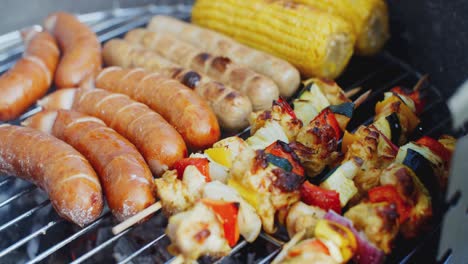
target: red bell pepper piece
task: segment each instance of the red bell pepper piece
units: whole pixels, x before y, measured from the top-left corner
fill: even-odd
[[[230,247],[234,247],[239,239],[239,229],[238,225],[237,220],[239,209],[239,203],[235,202],[228,202],[219,200],[203,199],[202,198],[202,202],[213,210],[220,220],[222,222],[224,231],[224,235]]]
[[[270,145],[265,149],[265,153],[274,155],[275,156],[288,160],[289,162],[292,166],[292,172],[298,175],[302,176],[306,175],[304,169],[300,163],[300,161],[296,154],[294,152],[289,146],[289,145],[285,143],[280,141],[276,141]]]
[[[412,99],[415,105],[416,111],[416,113],[421,113],[425,105],[425,101],[423,97],[422,96],[420,91],[415,91],[403,88],[399,86],[392,88],[391,91],[398,94],[406,96]]]
[[[293,119],[297,119],[297,117],[294,111],[291,107],[283,98],[279,97],[278,100],[277,100],[273,102],[274,106],[275,104],[279,106],[287,112]]]
[[[417,144],[422,145],[428,148],[435,154],[439,156],[445,162],[446,162],[450,161],[451,157],[451,152],[445,148],[443,144],[442,144],[438,141],[430,137],[426,136],[423,137],[416,141]]]
[[[318,122],[320,126],[327,125],[331,126],[335,132],[335,137],[338,141],[341,137],[342,132],[338,122],[334,114],[329,108],[324,108],[319,114],[319,115],[314,118],[311,122],[315,122],[314,123]]]
[[[182,180],[184,172],[187,166],[192,165],[196,167],[205,177],[206,182],[210,182],[211,180],[209,172],[209,160],[206,158],[185,158],[178,161],[173,164],[173,168],[177,171],[178,178]]]
[[[327,190],[320,187],[314,185],[307,181],[302,184],[300,190],[301,200],[305,203],[309,205],[317,206],[327,211],[331,209],[332,210],[340,214],[341,214],[341,207],[339,197],[339,193],[333,190]]]
[[[392,185],[382,185],[384,186],[379,186],[372,189],[368,191],[368,195],[370,202],[374,203],[381,202],[386,202],[393,203],[397,207],[397,211],[399,215],[399,220],[402,224],[409,216],[411,208],[405,201],[398,192],[396,188]]]

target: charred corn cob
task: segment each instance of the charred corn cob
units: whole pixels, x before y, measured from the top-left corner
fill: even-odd
[[[317,9],[283,0],[227,0],[221,1],[199,0],[195,3],[192,13],[192,22],[216,30],[230,36],[247,45],[270,53],[289,61],[297,67],[303,75],[330,78],[334,78],[338,76],[347,64],[353,52],[355,40],[352,26],[339,16]]]
[[[353,26],[356,37],[357,37],[355,49],[356,53],[363,55],[371,55],[376,53],[382,48],[389,36],[388,8],[384,0],[294,0],[294,2],[301,3],[312,7],[321,9],[340,16],[347,20]]]

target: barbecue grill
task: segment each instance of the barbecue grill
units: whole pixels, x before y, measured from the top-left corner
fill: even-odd
[[[128,229],[116,235],[112,235],[111,228],[118,223],[107,208],[98,220],[83,228],[71,224],[60,218],[54,211],[46,195],[32,184],[10,176],[0,176],[0,263],[69,263],[161,263],[170,262],[173,258],[166,250],[169,240],[164,232],[167,220],[160,212],[144,223]],[[346,90],[362,86],[364,91],[372,88],[372,94],[356,111],[348,129],[353,130],[362,124],[371,123],[374,104],[382,98],[384,93],[396,85],[412,87],[423,75],[394,55],[399,52],[391,42],[388,49],[374,57],[353,57],[347,69],[336,82]],[[188,20],[190,16],[191,4],[156,5],[83,14],[78,17],[92,27],[97,33],[101,42],[120,36],[134,28],[144,26],[154,14],[166,14]],[[438,240],[442,218],[446,208],[442,196],[434,198],[434,223],[432,231],[412,241],[397,241],[397,246],[392,254],[386,260],[390,263],[408,263],[423,259],[431,261],[435,259],[436,249],[430,254],[423,248],[434,248]],[[273,236],[263,233],[252,245],[242,240],[235,246],[229,256],[216,260],[205,258],[201,262],[240,263],[269,263],[281,249],[281,245],[287,240],[283,229]],[[466,128],[456,131],[451,130],[450,114],[442,94],[434,85],[428,84],[424,89],[428,103],[421,116],[422,124],[413,139],[424,135],[437,136],[444,133],[449,133],[458,137],[466,134]],[[17,31],[0,36],[0,72],[7,71],[20,56],[23,50],[19,33]],[[20,118],[11,123],[17,124],[41,109],[34,107]],[[246,136],[249,131],[244,131],[240,136]]]

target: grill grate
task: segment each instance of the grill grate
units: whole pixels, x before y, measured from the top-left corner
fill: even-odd
[[[65,222],[54,213],[45,194],[33,185],[10,176],[0,176],[0,234],[2,238],[0,242],[0,262],[5,263],[25,262],[30,263],[68,262],[77,263],[94,262],[141,263],[148,262],[169,263],[173,258],[164,250],[169,242],[164,233],[166,218],[159,212],[147,222],[129,229],[113,237],[110,230],[116,222],[107,208],[98,220],[86,227],[81,229]],[[374,91],[366,102],[358,108],[349,126],[349,130],[354,130],[361,124],[371,121],[374,104],[383,97],[383,93],[395,85],[413,86],[421,75],[393,56],[387,51],[378,56],[370,58],[353,58],[347,70],[337,81],[345,90],[360,86]],[[92,13],[80,16],[81,20],[89,24],[97,33],[101,42],[120,36],[131,29],[145,25],[151,16],[158,14],[168,14],[184,19],[189,17],[191,7],[186,5],[154,6]],[[216,261],[216,263],[269,263],[279,251],[283,241],[279,239],[282,235],[281,231],[274,237],[262,233],[256,241],[249,245],[244,239],[235,246],[229,256]],[[435,87],[431,86],[426,90],[429,103],[421,117],[423,128],[415,137],[425,134],[434,136],[449,132],[450,122],[447,108],[441,95]],[[0,36],[0,72],[7,70],[21,54],[23,47],[20,41],[18,31]],[[399,262],[406,263],[425,239],[434,237],[440,224],[440,215],[436,221],[436,228],[417,241],[404,242],[389,258],[389,262]],[[11,123],[17,124],[22,120],[38,111],[38,108],[33,108],[18,120]],[[116,253],[116,248],[122,247],[126,249]],[[203,259],[202,262],[212,262],[212,259]]]

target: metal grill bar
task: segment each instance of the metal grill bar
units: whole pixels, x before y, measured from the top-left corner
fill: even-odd
[[[6,184],[14,179],[15,178],[11,176],[7,176],[6,178],[0,181],[0,187]]]
[[[144,26],[152,15],[158,13],[177,15],[185,18],[189,16],[190,6],[186,5],[178,5],[176,6],[149,6],[144,8],[122,9],[106,12],[97,12],[79,16],[83,20],[89,24],[98,34],[100,41],[104,42],[112,38],[119,36],[136,27]],[[368,101],[379,96],[390,87],[403,80],[414,73],[410,67],[403,64],[386,51],[382,56],[386,59],[384,67],[373,70],[345,87],[352,88],[363,85],[385,73],[387,67],[398,65],[403,71],[383,85],[378,85],[371,95]],[[0,53],[0,72],[5,71],[14,64],[14,56],[18,56],[23,50],[18,31],[1,36],[0,47],[4,40],[10,42],[3,47],[10,47],[8,53]],[[113,216],[108,212],[102,215],[99,219],[48,249],[29,261],[28,263],[38,263],[73,241],[94,229],[107,218]],[[20,247],[41,234],[45,234],[45,232],[64,220],[60,219],[49,223],[38,230],[18,241],[0,252],[0,258]],[[78,258],[73,263],[81,263],[87,260],[134,229],[130,228],[115,236],[111,237],[107,240]],[[9,227],[32,215],[39,210],[49,204],[48,199],[40,204],[0,226],[0,231],[5,230]],[[284,242],[262,232],[259,237],[278,248],[257,263],[267,263],[279,253]],[[160,234],[118,263],[127,263],[165,238],[167,234]],[[0,208],[34,190],[36,186],[31,186],[0,203]],[[217,260],[220,262],[230,257],[248,245],[244,239],[236,245],[227,257]],[[431,128],[427,133],[431,133],[446,126],[448,119]],[[428,106],[424,111],[431,111],[443,101],[439,96],[437,102]],[[21,119],[27,118],[41,109],[37,107],[24,114]],[[11,181],[14,177],[10,176],[0,181],[0,187]]]
[[[103,42],[116,37],[134,28],[144,26],[147,22],[151,15],[149,15],[140,18],[128,23],[127,24],[106,33],[98,36],[100,41]]]
[[[224,259],[228,258],[234,254],[236,253],[247,245],[248,245],[248,242],[246,240],[242,240],[242,241],[235,245],[231,250],[228,255],[221,258],[214,263],[217,264],[221,263]]]
[[[63,219],[59,219],[59,220],[49,222],[47,225],[34,232],[20,240],[0,252],[0,258],[20,247],[28,242],[34,238],[42,234],[45,234],[47,230],[48,230],[57,224],[62,222],[66,220]]]
[[[0,226],[0,232],[13,225],[30,216],[36,212],[37,211],[48,205],[50,202],[50,200],[46,200],[35,207],[20,215],[4,224]]]
[[[28,193],[32,192],[33,190],[37,189],[37,187],[33,185],[32,185],[27,188],[19,192],[7,199],[0,203],[0,208],[7,205],[17,199]]]
[[[70,263],[72,264],[76,264],[81,263],[88,259],[97,253],[104,248],[110,245],[119,238],[126,234],[133,229],[133,227],[128,229],[127,229],[118,234],[114,236],[109,239],[92,250],[86,253],[72,262]]]
[[[256,263],[259,264],[264,264],[269,263],[269,261],[273,259],[281,250],[283,248],[279,248],[277,249],[264,258],[260,260],[260,261]]]
[[[176,258],[176,256],[173,256],[173,257],[169,259],[169,260],[164,263],[165,264],[169,264],[173,262]]]
[[[260,234],[260,238],[261,237],[272,244],[277,246],[281,246],[285,243],[284,242],[278,239],[273,237],[270,235],[263,232]]]
[[[166,234],[164,232],[163,234],[159,236],[155,239],[146,244],[123,260],[118,263],[121,264],[127,263],[139,255],[146,250],[152,246],[156,244],[161,240],[166,237]]]
[[[56,251],[74,240],[85,234],[90,230],[99,225],[104,219],[105,218],[111,215],[111,214],[112,213],[108,212],[104,214],[91,224],[83,228],[66,239],[63,240],[59,243],[45,251],[28,262],[27,263],[29,264],[36,263],[42,260]]]
[[[90,27],[99,35],[99,33],[117,25],[125,22],[135,17],[148,13],[148,9],[139,8],[133,12],[129,11],[131,14],[124,13],[120,12],[113,12],[110,18],[105,16],[103,20],[97,21]],[[14,61],[7,62],[8,59],[12,59],[16,56],[18,56],[22,54],[24,50],[24,46],[21,42],[19,39],[16,47],[8,49],[8,51],[2,52],[0,55],[0,61],[4,61],[8,63],[3,64],[0,68],[0,72],[4,71],[9,68],[16,62]],[[35,27],[42,28],[40,25],[35,25]],[[121,15],[115,15],[120,14]]]
[[[6,71],[12,67],[14,66],[15,62],[16,61],[12,61],[5,63],[0,66],[0,73],[2,73]]]

